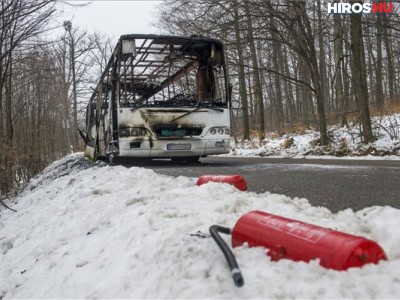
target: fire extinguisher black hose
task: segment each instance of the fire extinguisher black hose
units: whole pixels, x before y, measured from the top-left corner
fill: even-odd
[[[226,259],[230,269],[232,276],[234,282],[237,287],[240,287],[244,285],[244,280],[242,276],[241,272],[234,256],[231,250],[219,234],[219,232],[226,234],[231,234],[231,229],[217,225],[212,225],[209,229],[210,234],[217,244],[223,253]]]

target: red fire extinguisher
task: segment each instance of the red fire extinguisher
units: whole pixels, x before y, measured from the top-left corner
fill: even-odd
[[[235,260],[232,253],[227,245],[221,247],[221,242],[225,242],[219,237],[218,232],[232,234],[232,247],[240,246],[247,242],[250,247],[255,247],[260,246],[268,249],[267,254],[274,260],[278,260],[282,258],[287,258],[296,261],[303,261],[307,262],[313,259],[319,259],[322,266],[328,268],[339,270],[345,270],[351,267],[360,267],[367,263],[377,263],[382,259],[387,259],[385,252],[376,242],[365,238],[306,223],[259,211],[252,211],[242,216],[237,222],[232,230],[215,225],[210,227],[210,231],[211,235],[220,247],[228,261],[228,263],[233,271],[232,275],[237,286],[242,286],[244,282],[236,262],[232,263],[232,258]],[[230,252],[230,254],[225,254],[224,250]]]
[[[196,183],[199,186],[209,182],[218,182],[227,183],[234,186],[238,189],[242,191],[246,191],[247,189],[247,184],[246,180],[241,176],[239,175],[204,175],[199,177]]]

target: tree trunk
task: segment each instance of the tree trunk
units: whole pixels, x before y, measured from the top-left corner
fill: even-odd
[[[312,97],[311,93],[307,87],[304,87],[300,89],[301,92],[298,97],[300,103],[299,104],[299,110],[301,113],[301,117],[302,121],[306,124],[307,128],[310,128],[310,115],[312,108]],[[309,71],[303,57],[299,56],[298,62],[299,66],[298,65],[299,73],[299,79],[303,81],[304,83],[309,84],[311,83],[310,75]]]
[[[8,60],[8,66],[6,76],[5,100],[5,104],[6,126],[5,141],[7,146],[12,147],[13,137],[12,111],[12,82],[11,78],[12,72],[12,60],[11,55]]]
[[[341,126],[347,125],[347,119],[346,114],[347,106],[346,99],[343,86],[342,69],[344,56],[343,49],[343,43],[342,39],[343,35],[342,24],[341,25],[342,19],[341,15],[334,15],[334,46],[335,68],[335,95],[336,101],[341,119]]]
[[[284,124],[283,101],[281,89],[281,85],[280,76],[276,73],[274,76],[275,95],[274,100],[276,113],[277,125],[277,130],[279,134],[283,134],[284,130]],[[279,62],[279,54],[281,50],[280,44],[277,41],[278,39],[274,30],[271,31],[272,43],[272,57],[273,67],[275,72],[280,73]],[[275,24],[274,17],[270,16],[271,27],[275,29]]]
[[[319,0],[318,0],[317,5],[318,23],[319,33],[318,37],[319,53],[319,66],[322,85],[324,86],[323,93],[324,91],[324,98],[325,106],[329,112],[331,110],[329,98],[329,84],[327,76],[327,71],[326,60],[325,56],[326,54],[324,42],[323,28],[325,23],[322,19],[321,5],[321,1]]]
[[[252,66],[254,71],[254,92],[257,104],[258,104],[259,124],[259,133],[260,143],[265,137],[265,131],[264,108],[264,103],[259,72],[258,60],[256,50],[254,39],[254,32],[251,15],[249,9],[248,0],[244,1],[247,24],[249,43],[250,50],[252,62]]]
[[[71,55],[70,56],[71,61],[72,83],[73,108],[73,120],[72,133],[73,145],[74,149],[76,149],[78,145],[78,132],[77,111],[77,90],[76,73],[75,52],[75,47],[74,38],[70,31],[69,30],[71,40],[70,51]]]
[[[299,48],[304,49],[303,43],[306,42],[306,49],[303,53],[303,55],[306,59],[308,68],[311,75],[311,79],[313,83],[317,107],[319,131],[320,131],[320,142],[322,146],[328,145],[330,143],[327,132],[327,128],[325,112],[325,89],[318,64],[317,56],[314,41],[314,35],[311,28],[310,20],[307,13],[305,1],[290,1],[294,7],[298,10],[299,15],[298,34],[296,41]]]
[[[7,193],[11,191],[13,186],[13,178],[12,163],[15,158],[12,154],[13,144],[13,130],[12,107],[12,82],[11,78],[12,72],[12,59],[10,54],[8,61],[8,66],[7,70],[5,74],[5,114],[6,118],[5,127],[5,134],[4,165],[4,177],[3,190]]]
[[[377,36],[376,40],[377,50],[376,73],[375,96],[377,105],[380,109],[382,107],[384,103],[384,99],[382,71],[383,64],[382,63],[382,14],[378,14],[376,15],[377,19]]]
[[[294,103],[292,86],[288,80],[283,80],[283,85],[285,93],[286,107],[287,113],[286,118],[288,123],[290,123],[294,121],[295,117],[295,110]],[[279,51],[278,54],[278,58],[279,68],[281,73],[288,77],[290,77],[289,65],[289,60],[288,55],[286,49],[283,51]]]
[[[388,79],[389,97],[389,101],[395,101],[396,99],[395,82],[395,71],[393,65],[393,61],[391,41],[390,22],[388,17],[386,14],[382,14],[383,22],[383,38],[386,50],[387,57]]]
[[[373,142],[373,137],[369,110],[368,103],[369,105],[369,100],[365,62],[365,56],[363,42],[361,18],[361,14],[351,14],[350,18],[351,38],[352,62],[352,82],[356,100],[359,109],[362,127],[362,133],[365,143]]]
[[[242,105],[243,127],[243,139],[245,140],[250,138],[249,119],[249,114],[247,94],[246,87],[246,81],[244,67],[243,50],[242,46],[242,42],[240,34],[239,20],[238,7],[238,3],[239,2],[235,1],[234,18],[235,18],[234,23],[236,43],[236,47],[238,55],[238,60],[239,66],[238,64],[239,78],[239,92]]]

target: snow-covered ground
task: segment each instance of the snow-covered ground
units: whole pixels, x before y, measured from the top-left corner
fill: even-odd
[[[148,169],[134,167],[110,166],[100,163],[89,164],[81,154],[74,154],[54,163],[30,183],[23,193],[10,205],[19,212],[3,210],[0,219],[0,298],[185,298],[330,298],[366,298],[383,299],[400,297],[400,234],[400,210],[390,207],[371,207],[355,212],[349,209],[333,214],[326,208],[311,206],[307,200],[266,193],[241,192],[228,184],[211,183],[195,187],[195,178],[162,176]],[[386,250],[389,260],[343,271],[328,270],[320,266],[317,260],[307,263],[287,260],[271,261],[262,248],[237,247],[233,250],[244,275],[245,285],[237,289],[231,279],[225,259],[212,239],[195,236],[197,232],[207,233],[210,225],[215,224],[232,227],[241,215],[252,210],[260,210],[366,237],[376,241]]]
[[[319,144],[320,133],[309,129],[303,134],[286,134],[280,137],[275,133],[269,133],[265,139],[261,143],[256,139],[233,143],[230,155],[235,156],[257,156],[280,157],[309,158],[340,158],[382,159],[400,159],[400,114],[396,114],[386,116],[372,117],[372,125],[373,131],[376,141],[367,145],[362,143],[359,125],[350,123],[349,128],[343,127],[333,126],[328,129],[329,135],[332,142],[330,146],[326,147],[320,147]]]

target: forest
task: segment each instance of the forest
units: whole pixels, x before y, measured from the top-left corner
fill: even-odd
[[[335,14],[328,12],[328,4],[337,1],[261,0],[238,0],[228,1],[206,0],[164,0],[160,5],[155,25],[159,33],[188,36],[200,35],[219,39],[224,42],[230,78],[233,88],[232,127],[233,137],[238,140],[263,139],[268,131],[280,134],[312,128],[320,132],[320,145],[330,145],[328,126],[332,124],[347,126],[350,121],[360,123],[360,134],[364,143],[372,142],[374,138],[371,128],[371,113],[383,114],[398,110],[400,98],[400,25],[399,4],[392,3],[393,12],[389,13],[355,14]],[[110,39],[100,33],[90,33],[80,29],[78,25],[66,19],[61,26],[61,34],[55,36],[48,33],[55,28],[53,20],[59,15],[60,0],[0,0],[0,199],[16,191],[51,162],[72,151],[79,151],[83,148],[77,130],[83,122],[85,105],[113,49]],[[348,1],[355,4],[361,1]]]

